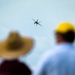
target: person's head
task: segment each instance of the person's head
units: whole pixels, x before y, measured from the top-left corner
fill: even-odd
[[[75,30],[74,26],[70,23],[64,22],[65,23],[61,23],[57,28],[55,32],[56,36],[56,39],[57,43],[63,43],[64,42],[69,43],[73,43],[75,38]]]

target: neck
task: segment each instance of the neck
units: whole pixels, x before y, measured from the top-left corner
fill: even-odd
[[[71,43],[64,41],[62,41],[57,44],[67,43],[65,44],[71,44]]]

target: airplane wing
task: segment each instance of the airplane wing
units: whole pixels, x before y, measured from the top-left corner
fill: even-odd
[[[41,23],[41,22],[42,21],[38,22]]]
[[[34,21],[35,21],[33,18],[31,19]]]
[[[39,25],[42,27],[42,25],[40,23]]]

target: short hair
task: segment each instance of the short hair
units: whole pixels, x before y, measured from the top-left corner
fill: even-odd
[[[75,39],[75,32],[73,31],[67,31],[69,32],[63,33],[56,32],[57,35],[61,35],[64,40],[65,41],[71,43],[73,43]]]

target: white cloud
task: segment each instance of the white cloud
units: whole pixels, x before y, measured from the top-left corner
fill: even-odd
[[[9,31],[11,30],[5,27],[1,26],[0,25],[0,30]]]

